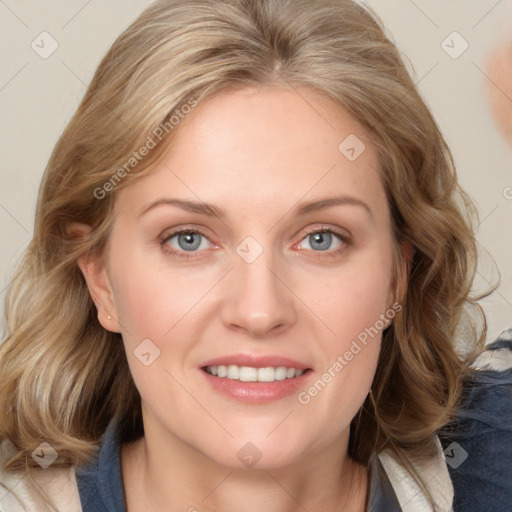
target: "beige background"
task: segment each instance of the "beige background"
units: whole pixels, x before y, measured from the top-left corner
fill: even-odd
[[[484,251],[475,287],[481,291],[501,273],[501,284],[497,292],[482,302],[488,317],[491,339],[512,324],[512,195],[505,192],[512,184],[512,151],[498,133],[483,98],[483,86],[490,81],[485,72],[485,60],[493,45],[508,33],[512,38],[512,0],[373,0],[368,3],[380,14],[391,36],[404,54],[421,92],[434,114],[453,152],[462,184],[476,202],[481,216],[478,239]],[[2,59],[0,69],[1,148],[0,183],[0,299],[3,303],[6,288],[15,265],[31,237],[38,187],[46,163],[54,145],[81,98],[100,59],[116,37],[150,2],[142,0],[47,0],[0,0],[0,45]],[[456,30],[470,46],[457,58],[453,58],[443,49],[442,42]],[[47,31],[59,46],[49,57],[43,59],[31,46],[33,41],[42,46],[41,37],[45,37],[45,49],[51,49],[49,36],[39,36]],[[450,37],[447,42],[456,52],[464,42]]]

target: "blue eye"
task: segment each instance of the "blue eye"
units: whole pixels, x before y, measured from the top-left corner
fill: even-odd
[[[186,253],[194,252],[201,247],[202,238],[207,239],[204,235],[198,231],[188,229],[186,230],[176,231],[163,239],[161,243],[165,250],[180,257],[189,258],[194,257]],[[175,238],[178,245],[177,248],[169,243]],[[184,251],[185,253],[179,251]]]
[[[193,232],[183,232],[185,233],[180,233],[176,235],[178,244],[180,248],[186,251],[194,250],[198,249],[201,244],[201,234]]]
[[[163,236],[159,241],[164,251],[173,256],[187,259],[191,259],[197,257],[197,253],[202,249],[214,246],[204,234],[194,229],[182,229]],[[317,228],[303,235],[300,246],[305,240],[310,246],[305,248],[311,252],[313,257],[336,257],[350,244],[351,240],[348,234],[339,233],[330,228],[325,227]],[[333,248],[331,248],[334,240],[338,238],[338,244]]]
[[[321,226],[320,229],[317,225],[317,227],[308,231],[302,239],[300,246],[304,241],[308,243],[310,247],[306,247],[312,258],[319,258],[325,260],[325,258],[339,258],[352,244],[352,236],[346,232],[339,232],[327,226]],[[338,239],[338,243],[335,247],[331,249],[332,245],[334,239]],[[302,252],[304,249],[300,249]]]
[[[331,231],[325,230],[320,230],[307,235],[304,239],[308,241],[311,249],[316,249],[320,251],[325,251],[329,249],[334,240],[333,235],[338,238],[340,237]]]

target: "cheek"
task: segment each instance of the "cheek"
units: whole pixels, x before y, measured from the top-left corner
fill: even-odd
[[[355,415],[364,401],[372,383],[379,358],[383,328],[397,314],[392,302],[391,286],[392,278],[392,255],[391,246],[383,243],[380,250],[372,250],[362,253],[344,268],[332,275],[328,285],[325,280],[323,301],[319,293],[315,298],[317,305],[316,314],[329,326],[329,331],[321,338],[324,357],[323,363],[314,382],[299,398],[299,403],[306,405],[311,404],[322,411],[330,411],[333,432],[341,425],[346,425]]]
[[[377,328],[382,328],[380,317],[391,307],[393,302],[392,283],[392,252],[389,246],[383,245],[381,250],[369,250],[365,253],[360,253],[339,270],[325,274],[325,278],[317,279],[317,286],[311,286],[310,298],[315,307],[319,317],[322,318],[342,345],[355,338],[366,329],[373,327],[378,321]]]
[[[117,262],[111,270],[117,313],[123,332],[123,336],[139,338],[144,337],[160,339],[168,332],[179,319],[197,303],[207,290],[207,279],[204,272],[195,272],[188,269],[180,269],[176,266],[171,267],[156,249],[146,251],[123,248],[122,243],[112,255],[112,262]]]
[[[173,290],[173,283],[165,283],[155,271],[145,265],[126,259],[116,271],[116,276],[113,284],[115,292],[117,312],[123,335],[141,337],[161,337],[167,324],[167,329],[171,328],[169,313],[175,310],[181,294]]]

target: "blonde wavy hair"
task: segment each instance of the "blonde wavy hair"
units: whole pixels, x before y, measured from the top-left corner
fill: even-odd
[[[4,340],[0,347],[0,439],[9,438],[18,451],[5,462],[5,469],[20,470],[38,466],[29,454],[44,440],[60,454],[53,466],[83,464],[96,453],[101,436],[112,417],[120,422],[124,442],[143,436],[140,396],[132,379],[120,335],[105,330],[97,320],[97,312],[76,261],[88,252],[102,254],[113,220],[113,206],[118,190],[151,171],[160,162],[175,135],[188,124],[186,116],[163,136],[157,145],[99,200],[98,192],[122,167],[171,114],[228,88],[272,84],[311,88],[324,93],[364,125],[378,153],[381,179],[388,197],[395,245],[395,285],[404,292],[403,307],[384,334],[380,359],[370,394],[351,424],[349,455],[363,465],[386,447],[414,474],[406,456],[429,457],[435,452],[434,435],[455,416],[470,365],[483,346],[486,331],[485,318],[478,328],[471,310],[484,317],[480,306],[470,294],[478,257],[472,222],[477,214],[468,195],[458,186],[452,155],[433,117],[418,92],[395,45],[391,42],[379,17],[367,7],[350,0],[159,0],[150,5],[117,39],[102,60],[78,108],[57,143],[47,165],[39,193],[34,234],[7,292]],[[67,229],[74,221],[92,225],[92,235],[85,240]],[[460,325],[470,325],[467,348],[463,353],[456,348]],[[415,250],[412,259],[406,262],[398,244],[408,240]]]

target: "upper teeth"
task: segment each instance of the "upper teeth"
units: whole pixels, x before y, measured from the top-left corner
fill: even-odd
[[[255,381],[262,382],[272,382],[276,380],[283,380],[300,376],[305,372],[305,370],[285,367],[270,367],[260,368],[232,365],[226,366],[221,365],[217,366],[210,366],[206,367],[206,370],[209,374],[220,377],[247,382]]]

